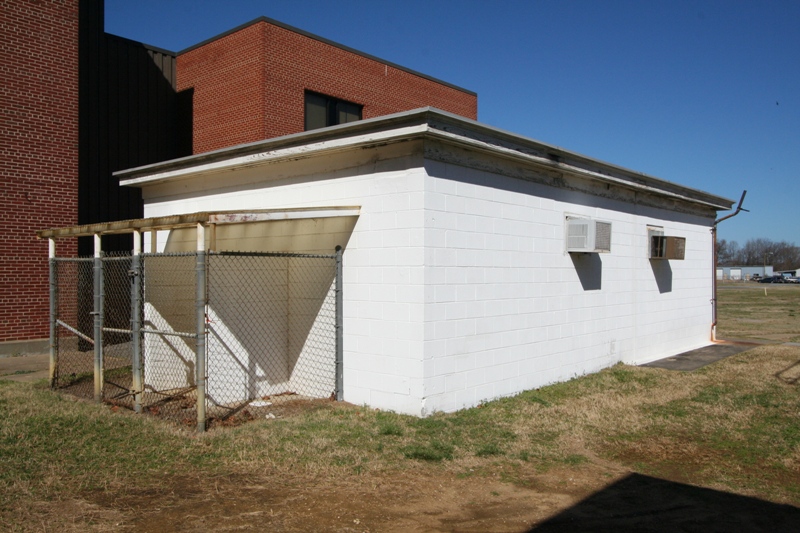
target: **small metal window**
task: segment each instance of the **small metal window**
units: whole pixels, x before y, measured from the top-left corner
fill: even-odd
[[[305,96],[305,131],[361,120],[363,106],[358,104],[338,99],[318,93],[306,91]]]

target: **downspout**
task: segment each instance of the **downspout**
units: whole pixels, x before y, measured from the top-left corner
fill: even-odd
[[[716,342],[717,308],[717,281],[716,270],[718,258],[717,253],[717,225],[721,222],[737,215],[742,211],[749,212],[748,210],[741,208],[747,191],[744,190],[735,212],[724,217],[715,220],[711,229],[712,235],[712,275],[713,283],[712,306],[712,315],[711,342]]]

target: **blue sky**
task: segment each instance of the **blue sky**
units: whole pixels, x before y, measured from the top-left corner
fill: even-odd
[[[106,31],[176,52],[263,15],[478,93],[480,122],[592,157],[738,201],[743,189],[748,191],[744,207],[750,210],[720,224],[719,237],[744,244],[748,239],[761,237],[800,244],[800,1],[777,1],[467,0],[339,1],[268,0],[106,0]]]

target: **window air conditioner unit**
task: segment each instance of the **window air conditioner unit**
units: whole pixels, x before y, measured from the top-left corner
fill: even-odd
[[[686,239],[682,237],[675,237],[659,235],[652,235],[650,246],[650,259],[683,260],[685,256],[685,247]]]
[[[574,253],[607,253],[611,251],[611,223],[598,221],[590,219],[567,217],[567,240],[566,244],[567,252]]]

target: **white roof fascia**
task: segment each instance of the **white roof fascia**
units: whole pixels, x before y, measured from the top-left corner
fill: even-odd
[[[213,224],[227,224],[287,220],[292,220],[341,217],[358,216],[360,213],[360,209],[356,207],[346,207],[342,208],[317,208],[305,210],[284,210],[258,211],[238,213],[230,213],[222,212],[210,214],[208,219],[208,223]]]
[[[634,182],[556,161],[543,157],[524,153],[514,149],[504,147],[437,129],[431,128],[427,131],[431,136],[440,138],[446,141],[459,144],[475,150],[502,156],[520,161],[525,161],[551,169],[577,175],[595,180],[614,183],[625,187],[671,197],[720,209],[729,209],[718,203],[709,202],[656,187]]]
[[[426,123],[393,129],[368,133],[350,137],[338,138],[297,146],[279,149],[210,162],[184,168],[173,169],[133,178],[120,180],[120,185],[140,187],[179,178],[240,168],[287,160],[302,159],[324,153],[333,153],[378,143],[395,142],[417,136],[428,131],[429,127]]]

